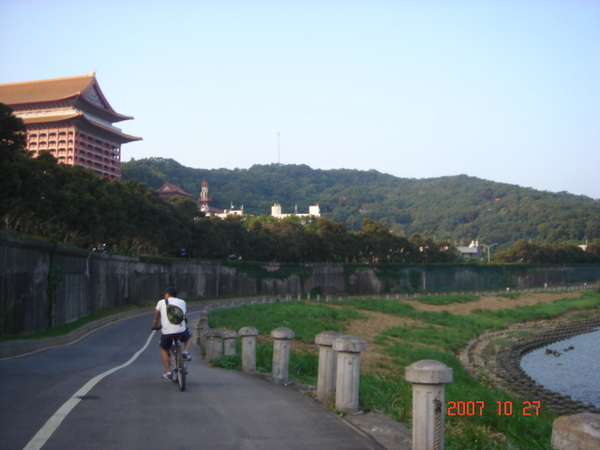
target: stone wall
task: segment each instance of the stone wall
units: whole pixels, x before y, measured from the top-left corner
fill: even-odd
[[[154,259],[100,254],[6,232],[0,232],[0,334],[30,333],[75,320],[99,310],[130,304],[142,304],[156,301],[166,286],[177,285],[183,299],[252,295],[295,295],[319,294],[328,295],[371,295],[445,291],[492,290],[511,288],[525,288],[544,285],[557,286],[571,283],[594,282],[600,278],[600,265],[560,266],[488,265],[465,264],[461,265],[425,265],[295,264],[254,263],[240,262],[218,262],[180,259]]]
[[[600,413],[600,408],[590,403],[586,404],[582,401],[574,400],[569,395],[563,395],[546,389],[530,377],[520,366],[521,358],[526,354],[537,349],[577,335],[593,332],[600,326],[600,314],[577,320],[545,329],[533,335],[522,338],[509,346],[501,348],[496,357],[499,375],[505,379],[510,385],[510,389],[518,395],[526,399],[534,399],[541,402],[555,413],[560,415],[580,413],[585,412]]]

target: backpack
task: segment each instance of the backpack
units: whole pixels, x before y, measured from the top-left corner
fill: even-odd
[[[167,317],[170,323],[179,325],[185,320],[187,320],[185,315],[183,311],[180,307],[173,305],[169,304],[168,299],[165,299],[166,307]]]

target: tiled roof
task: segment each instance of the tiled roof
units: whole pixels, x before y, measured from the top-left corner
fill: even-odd
[[[92,73],[85,76],[63,78],[32,81],[4,84],[0,85],[0,101],[6,104],[17,104],[46,101],[60,100],[73,97],[85,91],[95,81],[95,75]]]
[[[132,117],[123,115],[116,112],[110,105],[102,93],[97,83],[94,72],[81,76],[51,79],[3,84],[0,84],[0,102],[10,105],[21,105],[29,103],[35,103],[57,101],[79,97],[88,103],[99,106],[83,96],[84,93],[94,90],[104,107],[103,109],[115,116],[120,120],[132,119]]]
[[[175,194],[175,193],[186,196],[194,199],[194,195],[187,192],[178,186],[170,183],[165,183],[158,190],[159,193],[170,194]]]
[[[129,135],[91,120],[89,120],[82,112],[75,112],[73,113],[68,113],[60,115],[42,116],[30,117],[32,118],[23,117],[23,121],[26,125],[30,124],[45,123],[51,123],[74,119],[82,120],[93,126],[101,129],[111,134],[119,140],[122,143],[142,140],[142,138]]]
[[[70,112],[65,114],[46,116],[22,117],[23,122],[26,124],[49,123],[72,119],[79,117],[84,115],[78,112]]]

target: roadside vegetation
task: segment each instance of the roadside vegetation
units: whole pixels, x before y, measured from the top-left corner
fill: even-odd
[[[281,164],[255,165],[247,169],[196,169],[184,166],[170,158],[147,158],[123,163],[123,180],[136,179],[157,190],[165,182],[173,183],[194,194],[199,193],[201,181],[207,181],[210,185],[211,206],[229,209],[231,204],[244,205],[244,213],[258,216],[268,213],[273,203],[280,203],[286,212],[291,212],[296,204],[299,212],[307,211],[309,205],[319,205],[323,215],[334,222],[342,223],[350,230],[359,231],[365,217],[381,224],[398,235],[409,237],[416,233],[424,235],[433,234],[447,241],[468,245],[474,239],[486,244],[498,244],[493,251],[504,251],[521,238],[529,242],[555,244],[563,242],[581,244],[600,240],[600,201],[587,197],[574,195],[564,192],[554,193],[462,175],[420,179],[401,178],[372,170],[366,171],[341,169],[333,170],[313,169],[306,165]]]
[[[537,412],[531,408],[531,416],[523,415],[523,402],[537,400],[516,398],[497,388],[485,379],[477,380],[467,374],[458,357],[458,353],[474,338],[487,330],[494,331],[506,329],[511,324],[557,318],[568,312],[600,313],[600,293],[585,291],[578,295],[559,298],[549,303],[536,303],[523,306],[510,306],[515,297],[506,300],[507,308],[494,310],[477,308],[466,314],[454,314],[443,309],[449,305],[476,302],[477,296],[447,295],[433,302],[430,298],[419,299],[423,303],[438,303],[438,311],[423,311],[404,301],[378,300],[354,300],[322,304],[311,302],[277,303],[214,311],[209,317],[210,328],[238,329],[244,326],[255,326],[260,334],[257,349],[257,370],[269,373],[272,369],[272,342],[269,335],[271,330],[283,326],[291,329],[296,333],[290,364],[290,379],[315,386],[317,378],[318,358],[313,336],[323,331],[354,332],[366,321],[370,311],[390,317],[392,324],[397,319],[401,325],[385,326],[378,330],[369,345],[378,355],[367,364],[363,364],[361,375],[360,400],[362,410],[378,410],[403,423],[411,425],[412,387],[404,378],[404,371],[410,364],[423,359],[432,359],[440,361],[453,369],[453,381],[446,386],[446,402],[478,402],[474,413],[446,417],[446,449],[550,449],[551,425],[556,416],[542,405]],[[214,365],[241,370],[241,358],[237,355],[221,358]],[[513,415],[498,414],[498,401],[501,405],[512,402]]]
[[[6,105],[0,105],[0,230],[38,237],[92,251],[141,256],[161,256],[221,260],[306,263],[335,262],[424,264],[465,262],[455,246],[468,244],[480,235],[482,242],[498,243],[499,263],[600,263],[600,206],[597,201],[579,196],[546,193],[459,176],[432,180],[406,180],[370,171],[314,171],[306,166],[256,166],[247,170],[187,170],[173,160],[153,159],[123,163],[123,182],[100,178],[90,169],[62,164],[49,152],[43,152],[35,159],[28,153],[24,123]],[[178,183],[189,192],[196,193],[205,178],[214,188],[214,206],[229,207],[232,201],[245,205],[245,216],[204,217],[193,200],[180,197],[163,202],[156,191],[164,182]],[[321,205],[322,217],[290,217],[280,220],[265,214],[275,201],[290,205]],[[590,242],[585,251],[575,244]]]

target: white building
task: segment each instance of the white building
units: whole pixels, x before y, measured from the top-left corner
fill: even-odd
[[[243,204],[240,209],[236,210],[232,204],[230,209],[226,209],[221,213],[216,213],[210,214],[221,218],[225,218],[229,216],[243,216],[244,214],[244,209]]]
[[[468,247],[462,246],[458,246],[457,249],[466,259],[482,259],[483,255],[482,251],[484,247],[479,245],[478,241],[472,241]]]
[[[320,209],[318,205],[309,206],[309,210],[308,214],[299,214],[297,211],[297,206],[295,206],[295,212],[292,214],[283,214],[281,206],[279,203],[275,203],[271,208],[271,216],[280,219],[291,216],[304,217],[320,217]]]

